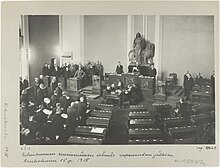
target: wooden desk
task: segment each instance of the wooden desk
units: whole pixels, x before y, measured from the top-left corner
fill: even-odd
[[[170,111],[172,106],[171,105],[167,103],[163,103],[159,104],[158,103],[154,103],[153,105],[155,109],[156,113],[158,113],[164,118],[170,117]]]
[[[102,104],[98,104],[95,108],[99,110],[106,110],[111,111],[114,107],[114,105],[110,104],[106,104],[100,103]]]
[[[210,114],[211,112],[211,111],[215,110],[215,108],[210,106],[211,105],[203,104],[199,104],[192,106],[192,110],[194,113],[195,114],[205,113]]]
[[[189,138],[185,138],[175,139],[173,141],[174,144],[195,144],[197,141],[197,137],[193,137]]]
[[[67,78],[67,90],[75,91],[79,91],[77,90],[81,89],[80,83],[80,79],[73,78],[69,78],[68,80]]]
[[[142,105],[131,105],[129,106],[130,112],[131,110],[134,111],[147,111],[148,109],[146,106]]]
[[[166,128],[175,127],[179,127],[184,126],[189,124],[189,122],[184,119],[186,118],[180,117],[173,117],[169,118],[164,118],[164,121]]]
[[[192,97],[192,102],[206,103],[211,104],[211,92],[200,92],[194,91],[194,93],[193,91],[191,95]]]
[[[183,127],[179,127],[169,128],[170,133],[171,132],[173,140],[174,139],[183,138],[194,137],[199,135],[200,132],[201,134],[202,128],[203,127],[197,126],[185,126]]]
[[[132,119],[140,119],[143,118],[141,119],[147,118],[148,119],[152,118],[152,114],[151,116],[150,112],[146,111],[133,111],[129,112],[129,118]]]
[[[129,129],[129,138],[132,139],[137,139],[142,138],[140,139],[153,138],[162,138],[163,136],[160,129],[156,128],[137,128],[133,129]]]
[[[101,138],[95,138],[87,137],[75,136],[71,136],[67,141],[68,144],[88,145],[101,145],[103,143],[103,139]]]
[[[108,128],[110,123],[110,119],[108,118],[93,117],[90,117],[86,120],[86,124],[90,126],[99,127],[104,128]]]
[[[106,101],[113,100],[119,101],[118,102],[120,106],[121,104],[121,99],[118,95],[114,94],[106,94]]]
[[[129,127],[132,128],[149,128],[156,127],[156,126],[153,119],[131,119],[129,122]]]
[[[201,125],[206,124],[211,122],[211,117],[209,115],[202,113],[201,114],[193,115],[191,117],[190,116],[191,120],[195,121],[194,122],[193,121],[194,125]]]
[[[74,131],[74,135],[77,136],[89,137],[102,138],[104,139],[106,134],[106,128],[95,127],[89,126],[78,126]],[[102,132],[96,131],[97,128],[103,130]]]
[[[89,116],[94,117],[98,117],[107,118],[111,119],[112,115],[112,111],[102,110],[92,110],[89,114]]]
[[[163,144],[164,142],[164,140],[162,139],[132,139],[134,140],[129,140],[128,144],[129,143],[130,144]]]

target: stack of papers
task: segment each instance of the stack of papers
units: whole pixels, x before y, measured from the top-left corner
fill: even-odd
[[[91,132],[94,133],[103,133],[104,132],[104,128],[92,128]]]
[[[44,109],[43,112],[48,115],[51,115],[52,114],[52,110]]]

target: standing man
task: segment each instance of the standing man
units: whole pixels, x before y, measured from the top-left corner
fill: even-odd
[[[198,75],[195,79],[195,84],[199,85],[200,87],[204,85],[203,76],[202,78],[201,73],[198,73]]]
[[[75,78],[82,79],[85,75],[85,73],[82,69],[81,65],[79,65],[79,67],[77,71],[75,72],[74,77]]]
[[[41,104],[43,101],[45,96],[44,93],[43,88],[44,90],[44,85],[42,84],[40,84],[38,89],[37,92],[37,105],[41,105]]]
[[[186,102],[188,99],[189,101],[190,93],[191,92],[193,87],[194,87],[194,80],[191,75],[192,74],[187,74],[187,76],[186,74],[187,78],[184,82],[184,89],[186,98]]]
[[[43,68],[42,67],[42,72],[43,76],[48,76],[48,64],[46,62]]]
[[[123,68],[123,66],[122,66],[120,61],[119,61],[117,66],[116,69],[116,74],[120,74],[124,73]]]
[[[215,73],[213,70],[213,74],[211,76],[211,80],[212,94],[212,102],[215,103]]]
[[[154,68],[154,64],[151,64],[150,67],[149,71],[149,75],[153,80],[153,94],[155,94],[156,83],[156,79],[157,71],[155,67]]]

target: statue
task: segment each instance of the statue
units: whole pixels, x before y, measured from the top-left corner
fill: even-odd
[[[140,33],[137,33],[135,39],[134,38],[133,49],[129,52],[128,57],[129,55],[129,60],[130,64],[136,64],[137,61],[138,63],[138,65],[148,64],[152,64],[153,62],[154,53],[155,49],[155,45],[150,42],[147,39],[147,41],[142,37]]]

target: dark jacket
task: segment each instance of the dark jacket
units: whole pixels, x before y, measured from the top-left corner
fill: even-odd
[[[37,105],[39,105],[43,102],[44,98],[44,91],[42,89],[38,88],[37,93]]]
[[[116,69],[116,73],[119,74],[120,74],[124,73],[123,68],[123,66],[121,65],[117,65]]]

